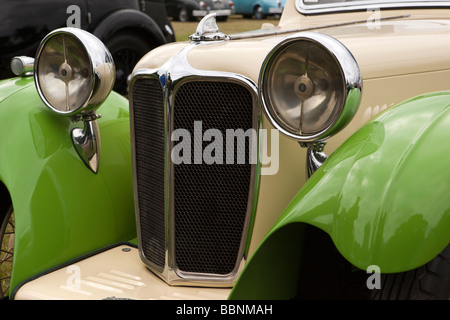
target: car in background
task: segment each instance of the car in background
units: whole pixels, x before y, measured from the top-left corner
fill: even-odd
[[[218,21],[226,21],[230,15],[234,13],[234,1],[226,0],[165,0],[167,15],[175,20],[183,22],[194,21],[198,18],[201,18],[210,13],[215,13]]]
[[[255,19],[263,19],[270,15],[281,15],[283,9],[286,2],[286,0],[234,0],[235,10],[235,14],[242,14],[246,18],[250,18],[255,17]]]
[[[0,0],[0,18],[2,22],[0,26],[0,80],[14,76],[9,65],[11,60],[15,56],[34,56],[40,42],[46,34],[55,29],[71,25],[78,19],[79,27],[94,34],[106,44],[113,56],[116,67],[116,81],[114,89],[122,94],[126,94],[128,76],[139,59],[148,51],[158,46],[175,40],[174,33],[166,14],[163,0],[114,0],[110,1],[76,0],[65,1],[55,0],[38,0],[29,5],[29,1],[21,0],[12,1]]]

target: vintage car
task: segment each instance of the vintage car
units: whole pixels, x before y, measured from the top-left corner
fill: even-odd
[[[9,66],[11,59],[15,56],[34,56],[40,42],[46,34],[55,29],[67,26],[75,26],[93,33],[104,42],[112,54],[116,65],[116,80],[114,90],[126,95],[127,79],[139,59],[151,49],[163,44],[175,41],[174,32],[166,14],[163,0],[118,0],[108,1],[74,0],[67,1],[55,0],[35,0],[31,6],[28,1],[20,0],[11,1],[7,0],[0,0],[0,18],[2,22],[0,26],[0,79],[10,78],[14,76]]]
[[[234,2],[230,0],[165,0],[167,15],[177,21],[185,22],[192,21],[202,18],[211,13],[215,13],[217,21],[227,21],[230,15],[234,14]]]
[[[264,19],[268,16],[273,16],[281,14],[285,4],[287,0],[234,0],[235,14],[242,14],[246,18]]]
[[[217,27],[213,13],[203,18],[189,42],[176,42],[153,49],[139,61],[131,75],[129,101],[111,90],[114,77],[113,59],[99,40],[83,30],[68,28],[55,30],[44,38],[32,65],[13,61],[22,76],[0,82],[0,198],[2,221],[2,292],[11,299],[310,299],[314,298],[421,299],[449,299],[450,183],[448,136],[450,117],[450,1],[344,1],[340,2],[288,0],[278,26],[265,25],[261,30],[225,35]]]

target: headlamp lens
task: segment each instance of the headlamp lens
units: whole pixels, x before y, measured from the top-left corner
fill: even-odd
[[[343,129],[353,117],[359,105],[362,85],[360,72],[357,62],[345,46],[334,38],[323,34],[312,32],[302,32],[284,39],[277,44],[268,55],[263,64],[259,80],[259,91],[266,114],[273,125],[285,135],[302,142],[311,142],[325,139]]]
[[[72,113],[86,104],[90,97],[92,84],[92,68],[88,54],[82,43],[76,38],[68,34],[56,34],[47,41],[41,52],[37,67],[38,71],[37,75],[42,95],[52,107],[61,113]]]
[[[269,67],[265,89],[268,101],[272,107],[271,113],[287,131],[301,135],[313,135],[327,129],[336,119],[339,115],[339,109],[335,106],[344,104],[344,84],[339,67],[334,58],[318,44],[307,41],[300,41],[288,45],[277,53]]]

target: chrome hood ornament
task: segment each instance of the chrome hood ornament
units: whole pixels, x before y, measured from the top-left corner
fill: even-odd
[[[216,22],[216,13],[211,13],[207,15],[200,21],[196,31],[193,35],[189,36],[189,39],[194,42],[207,41],[227,40],[230,38],[226,34],[222,33],[219,29]]]

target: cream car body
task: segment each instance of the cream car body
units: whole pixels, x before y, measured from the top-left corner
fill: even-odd
[[[397,103],[414,96],[431,92],[449,89],[450,69],[450,44],[447,40],[450,36],[450,11],[425,9],[383,10],[375,17],[373,11],[364,10],[360,12],[337,13],[309,16],[299,14],[295,6],[295,0],[288,1],[278,26],[272,28],[266,25],[265,29],[245,34],[230,35],[231,40],[199,46],[189,53],[188,58],[191,66],[199,70],[212,70],[229,72],[244,75],[257,83],[262,64],[268,53],[279,41],[293,32],[308,31],[312,30],[330,35],[341,41],[355,57],[360,67],[363,80],[363,91],[361,104],[355,117],[343,131],[330,139],[325,150],[330,153],[362,125],[380,112]],[[306,150],[299,148],[296,142],[280,135],[280,144],[279,169],[277,175],[265,175],[261,176],[258,206],[249,253],[252,252],[278,217],[278,213],[282,211],[306,180],[305,164]],[[189,45],[189,43],[174,43],[154,50],[145,56],[135,67],[135,71],[142,69],[156,69],[162,66],[170,57]],[[263,128],[272,128],[264,114]],[[376,17],[380,18],[379,25],[374,21]],[[273,37],[265,34],[277,33]]]

